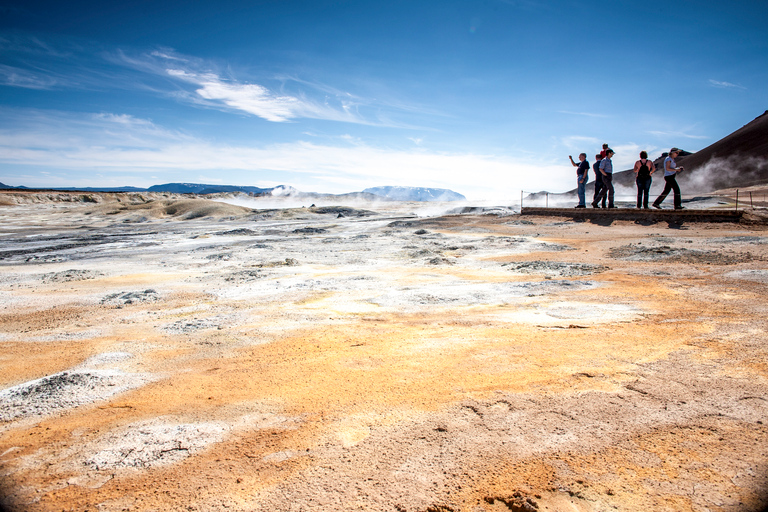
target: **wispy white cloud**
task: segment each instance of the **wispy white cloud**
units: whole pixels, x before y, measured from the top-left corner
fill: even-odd
[[[648,133],[655,136],[670,139],[683,138],[703,140],[708,139],[711,137],[704,135],[697,135],[679,131],[649,131]]]
[[[717,88],[734,88],[739,89],[746,90],[746,87],[728,82],[724,81],[719,81],[712,79],[707,80],[711,86]]]
[[[55,78],[16,67],[0,64],[0,85],[31,89],[44,90],[51,89],[57,82]]]
[[[578,150],[582,152],[586,146],[599,149],[602,143],[599,139],[593,137],[583,136],[567,136],[562,138],[561,142],[563,146],[569,150]],[[586,151],[588,155],[591,151]]]
[[[319,111],[316,106],[292,96],[274,94],[265,87],[257,84],[238,83],[226,80],[212,73],[208,73],[200,75],[177,69],[167,69],[169,76],[200,86],[196,91],[200,98],[257,116],[273,122],[281,122],[300,117],[313,117],[309,114]]]
[[[456,152],[436,152],[417,148],[406,150],[372,146],[360,143],[318,144],[302,141],[257,147],[222,144],[162,128],[147,120],[115,114],[83,115],[23,112],[13,128],[0,129],[0,178],[4,168],[41,168],[93,174],[134,175],[133,185],[151,185],[148,176],[164,176],[163,181],[177,181],[179,173],[207,175],[212,172],[241,176],[240,183],[259,184],[289,176],[290,184],[301,189],[340,193],[383,184],[395,184],[449,188],[476,198],[516,197],[520,189],[537,190],[544,176],[548,181],[563,182],[563,189],[570,189],[570,168],[563,165],[549,166],[490,155]],[[14,117],[14,112],[0,112],[8,117]]]
[[[317,119],[373,126],[414,128],[402,119],[409,116],[426,114],[425,108],[398,100],[369,98],[313,80],[285,74],[251,77],[248,70],[239,70],[240,75],[248,75],[248,79],[239,78],[229,64],[178,53],[170,48],[162,47],[146,52],[96,46],[81,46],[66,40],[53,43],[35,38],[0,38],[0,50],[7,57],[0,67],[0,85],[30,89],[87,90],[114,91],[129,90],[145,92],[190,105],[255,116],[271,122],[285,122],[303,119]]]
[[[592,112],[580,112],[561,110],[556,112],[571,115],[590,117],[599,118],[608,118],[611,116]]]

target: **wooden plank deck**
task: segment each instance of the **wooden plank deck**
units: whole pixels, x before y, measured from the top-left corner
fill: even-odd
[[[626,220],[656,222],[739,222],[744,211],[731,209],[689,209],[675,210],[670,208],[661,210],[655,209],[619,208],[606,209],[600,208],[560,208],[538,207],[522,207],[521,215],[568,217],[577,220]]]

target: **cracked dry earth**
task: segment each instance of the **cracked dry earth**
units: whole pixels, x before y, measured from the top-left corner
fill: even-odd
[[[768,233],[760,227],[732,224],[642,225],[620,220],[606,226],[500,213],[417,218],[407,215],[415,205],[384,205],[363,209],[218,210],[207,201],[201,213],[187,203],[183,218],[172,208],[150,211],[54,201],[0,206],[0,503],[10,511],[219,511],[625,511],[760,511],[768,504],[768,343],[766,339]]]

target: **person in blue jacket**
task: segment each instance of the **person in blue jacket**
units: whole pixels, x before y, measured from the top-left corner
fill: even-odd
[[[602,153],[595,155],[596,161],[593,165],[593,169],[595,176],[595,181],[593,199],[594,203],[603,187],[602,173],[600,173],[599,168],[600,162],[602,161],[603,157]],[[602,207],[605,208],[606,206],[606,198],[604,195],[602,198]]]
[[[608,202],[608,208],[616,208],[614,204],[614,187],[612,181],[613,169],[611,157],[615,154],[612,149],[608,148],[606,151],[606,157],[600,162],[599,171],[602,175],[603,185],[604,185],[597,197],[593,200],[592,204],[593,208],[597,208],[600,200],[602,200],[607,194]]]

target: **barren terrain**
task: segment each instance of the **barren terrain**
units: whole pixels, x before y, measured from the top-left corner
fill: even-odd
[[[196,199],[126,195],[8,194],[0,198],[0,503],[9,510],[378,511],[761,511],[768,503],[768,299],[768,233],[762,225],[685,223],[676,225],[615,221],[606,225],[544,217],[522,217],[503,207],[459,215],[417,216],[419,205],[395,203],[366,207],[251,209]]]

